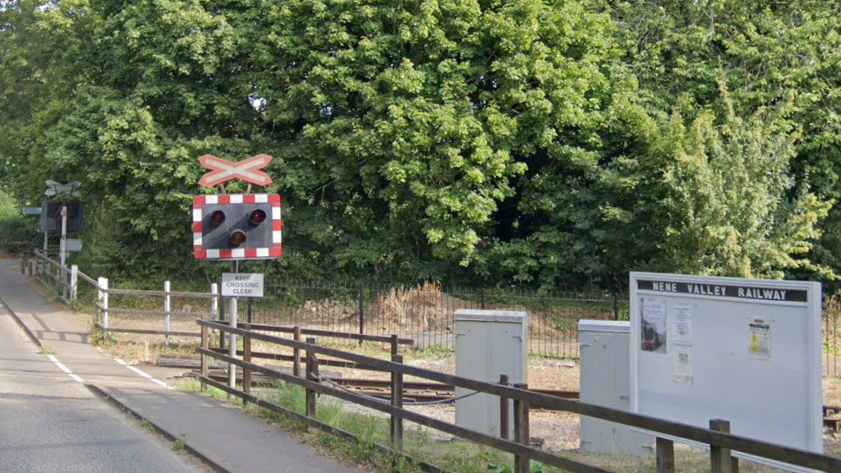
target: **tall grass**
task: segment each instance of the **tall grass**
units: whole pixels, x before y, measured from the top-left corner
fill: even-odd
[[[317,401],[316,420],[350,433],[359,439],[358,443],[350,442],[324,432],[319,432],[307,439],[322,446],[355,464],[368,466],[380,471],[404,473],[417,473],[422,471],[419,462],[432,464],[453,473],[511,473],[513,459],[511,455],[458,439],[433,438],[428,428],[407,423],[404,433],[404,450],[413,460],[383,454],[374,444],[390,445],[389,419],[380,415],[349,410],[343,402],[329,396],[320,396]],[[305,389],[295,384],[280,383],[276,389],[258,394],[262,399],[302,415],[305,411]],[[288,418],[275,412],[257,408],[251,411],[273,423],[289,424]],[[556,469],[548,468],[533,462],[532,472],[558,473]]]

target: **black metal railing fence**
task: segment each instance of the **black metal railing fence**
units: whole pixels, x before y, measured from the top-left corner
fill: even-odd
[[[839,363],[839,357],[841,357],[841,319],[841,293],[837,293],[825,298],[823,306],[822,317],[822,324],[823,344],[822,348],[823,360],[823,371],[825,376],[830,376],[837,377],[841,376],[841,363]]]
[[[435,282],[401,286],[365,283],[347,284],[318,283],[302,281],[268,282],[263,299],[254,299],[251,311],[253,323],[296,326],[383,336],[394,334],[415,340],[417,346],[423,349],[453,350],[455,341],[454,313],[459,309],[478,309],[524,311],[528,313],[529,337],[529,353],[535,357],[578,358],[577,324],[579,319],[628,320],[627,295],[597,291],[567,292],[541,292],[525,290],[470,288],[446,288]]]

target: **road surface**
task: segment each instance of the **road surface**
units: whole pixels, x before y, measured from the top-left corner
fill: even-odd
[[[161,439],[146,431],[134,420],[96,397],[82,384],[72,379],[47,355],[38,353],[37,347],[28,340],[4,308],[0,306],[0,473],[78,472],[93,473],[105,472],[138,473],[195,473],[204,471],[201,467],[191,464],[186,455],[177,453]],[[56,355],[60,364],[61,354]]]

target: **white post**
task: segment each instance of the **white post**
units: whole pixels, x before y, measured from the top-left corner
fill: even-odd
[[[237,328],[237,298],[231,296],[230,301],[230,319],[229,326],[233,328]],[[229,385],[232,389],[236,389],[236,365],[229,362]],[[231,333],[229,339],[229,356],[235,359],[237,350],[237,342],[235,334]],[[233,399],[233,395],[229,395],[229,399]]]
[[[218,308],[219,298],[214,296],[211,300],[211,315],[212,313],[211,319],[215,321],[218,317],[218,313],[219,307]],[[219,295],[218,294],[218,283],[212,283],[211,286],[210,293],[215,296]]]
[[[164,310],[166,314],[165,316],[166,334],[165,342],[168,347],[170,344],[170,336],[169,332],[171,331],[171,306],[170,285],[170,281],[165,281],[164,283],[165,301],[164,299],[165,305]]]
[[[76,301],[77,297],[78,279],[78,265],[72,265],[71,268],[70,278],[71,292],[70,297],[71,295],[71,301]]]
[[[103,340],[107,340],[108,318],[108,279],[103,277],[98,277],[98,300],[100,309],[103,315],[102,320]]]

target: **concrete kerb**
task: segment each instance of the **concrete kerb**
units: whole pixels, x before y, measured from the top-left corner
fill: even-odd
[[[171,442],[182,441],[184,445],[184,451],[203,463],[218,473],[233,473],[212,460],[200,451],[190,445],[186,439],[177,436],[161,427],[150,419],[143,416],[97,386],[92,384],[84,383],[85,387],[95,395],[104,401],[126,412],[138,421],[142,422],[145,421],[153,428],[155,432],[161,435]]]
[[[39,349],[43,349],[43,345],[40,341],[23,322],[22,320],[2,297],[0,295],[0,301],[7,310],[12,317],[12,318],[16,323],[24,332],[27,336]]]

